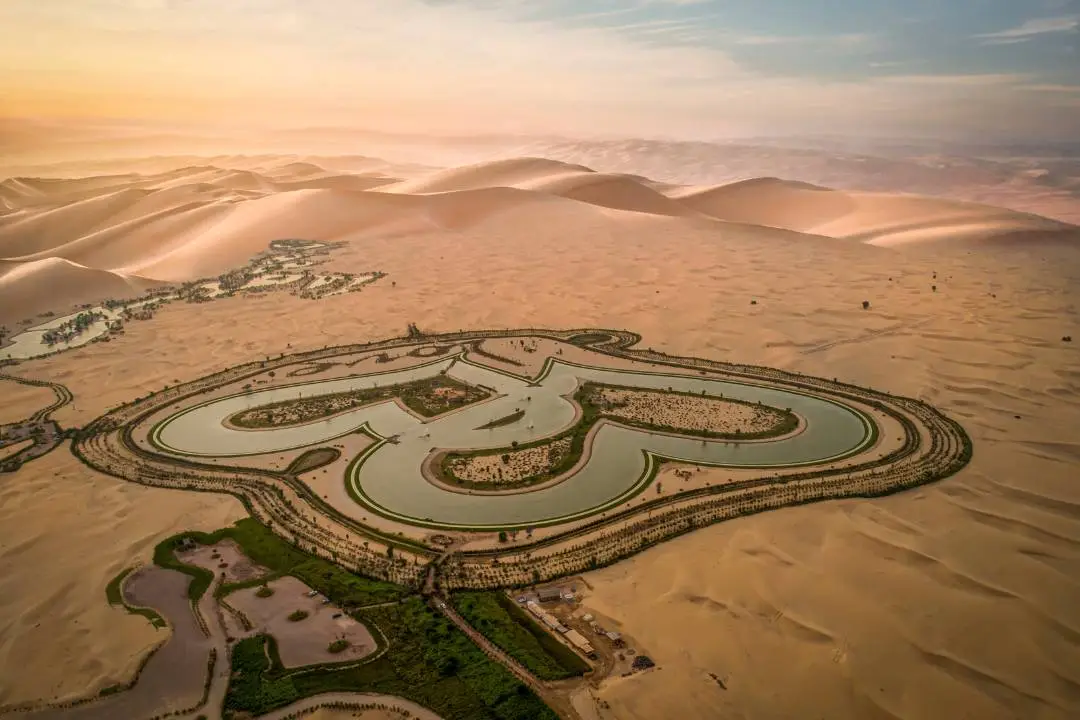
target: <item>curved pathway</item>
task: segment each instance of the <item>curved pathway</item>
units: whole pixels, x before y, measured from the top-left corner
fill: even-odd
[[[426,708],[413,702],[394,696],[363,693],[331,692],[307,698],[275,711],[259,716],[259,720],[288,720],[308,714],[325,707],[336,707],[349,710],[372,709],[379,706],[385,706],[391,709],[408,712],[415,720],[442,720],[441,716]]]
[[[24,378],[0,373],[0,379],[14,382],[25,385],[51,388],[56,399],[49,405],[36,411],[27,420],[0,426],[0,449],[30,439],[34,443],[0,462],[0,472],[17,470],[24,464],[55,449],[63,441],[64,434],[58,423],[50,419],[50,415],[74,399],[72,393],[62,384]]]

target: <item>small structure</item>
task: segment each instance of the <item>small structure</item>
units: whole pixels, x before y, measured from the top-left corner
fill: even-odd
[[[547,627],[560,633],[564,633],[568,631],[555,616],[542,609],[535,601],[529,601],[526,605],[527,609],[541,622]]]
[[[575,647],[585,654],[590,657],[595,657],[595,651],[593,647],[585,637],[575,630],[571,629],[565,635],[566,639]]]
[[[550,602],[559,601],[562,597],[562,590],[557,587],[549,587],[547,588],[543,588],[538,591],[539,602]]]
[[[615,647],[619,648],[623,647],[625,643],[622,638],[620,633],[615,631],[610,631],[605,634],[608,640],[612,642]]]

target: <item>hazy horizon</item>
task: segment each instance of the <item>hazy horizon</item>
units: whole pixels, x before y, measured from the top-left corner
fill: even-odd
[[[830,135],[992,141],[1073,139],[1080,124],[1079,0],[1043,0],[1022,8],[1004,0],[904,7],[885,0],[845,0],[823,9],[785,0],[723,2],[687,0],[493,2],[488,0],[336,0],[237,2],[223,6],[204,0],[58,0],[47,4],[10,0],[0,7],[0,78],[6,89],[0,117],[230,126],[257,129],[352,127],[405,133],[556,135],[710,140],[755,136]]]

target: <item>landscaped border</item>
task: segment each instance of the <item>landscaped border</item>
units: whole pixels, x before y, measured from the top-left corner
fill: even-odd
[[[378,570],[377,578],[408,571],[441,577],[442,588],[499,588],[547,580],[616,562],[655,544],[712,523],[784,506],[841,498],[877,497],[924,485],[956,473],[971,460],[973,445],[961,425],[925,402],[845,383],[772,368],[666,355],[649,348],[634,348],[642,337],[629,331],[585,329],[560,331],[532,328],[516,330],[462,331],[434,336],[418,334],[378,342],[319,349],[235,366],[200,379],[155,392],[119,406],[78,431],[72,443],[73,454],[92,469],[145,485],[232,494],[262,523],[326,557],[331,551],[323,544],[326,523],[431,561],[425,569]],[[133,440],[131,429],[166,407],[225,385],[290,365],[370,352],[381,352],[435,342],[460,343],[494,337],[534,337],[572,344],[614,357],[698,372],[731,381],[762,382],[848,400],[873,409],[896,421],[904,431],[904,444],[884,455],[841,467],[751,479],[696,489],[649,500],[548,535],[507,546],[456,552],[444,572],[441,547],[381,530],[343,515],[305,486],[278,473],[262,469],[202,464],[145,450]],[[297,495],[296,501],[281,497],[280,486],[285,484]],[[320,528],[311,526],[311,514],[323,514]],[[364,549],[349,544],[354,557]],[[550,357],[540,375],[551,369]],[[635,537],[633,544],[621,538]]]

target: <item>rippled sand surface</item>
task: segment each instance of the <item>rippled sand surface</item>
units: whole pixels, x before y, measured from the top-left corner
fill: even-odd
[[[650,206],[632,210],[642,194],[533,179],[530,191],[501,189],[437,196],[426,207],[384,198],[327,269],[390,273],[361,292],[312,302],[281,294],[168,307],[115,340],[18,366],[11,372],[66,383],[77,399],[55,415],[64,426],[82,425],[116,404],[159,387],[271,353],[400,336],[410,321],[429,331],[509,327],[618,327],[642,333],[644,345],[674,353],[764,364],[845,380],[927,400],[961,421],[976,444],[972,465],[950,480],[896,497],[794,508],[706,528],[590,576],[590,602],[641,641],[660,669],[606,683],[597,695],[611,707],[602,717],[635,718],[1076,718],[1080,714],[1080,342],[1063,343],[1065,334],[1080,338],[1080,241],[1022,235],[981,245],[969,223],[963,242],[951,243],[947,232],[893,247],[660,212],[673,207],[650,195]],[[91,474],[62,448],[0,482],[0,702],[78,694],[123,678],[154,639],[146,622],[104,605],[104,585],[123,565],[148,557],[153,542],[183,528],[219,528],[242,512],[232,499],[145,489]],[[288,234],[342,235],[351,221],[343,206],[311,193],[294,200]],[[270,241],[280,224],[244,224],[243,243]]]

